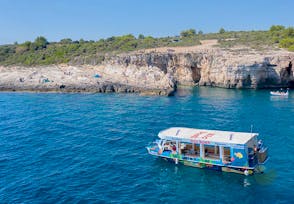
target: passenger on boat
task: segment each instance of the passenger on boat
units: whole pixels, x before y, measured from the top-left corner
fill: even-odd
[[[252,150],[250,147],[251,150],[249,154],[249,166],[253,167],[254,166],[257,164],[257,155],[258,147],[257,149],[256,145],[254,145]]]
[[[165,151],[169,150],[169,146],[166,142],[164,145],[164,151]]]
[[[231,157],[229,156],[227,157],[222,159],[222,161],[224,164],[228,164],[232,162],[231,159]]]
[[[196,149],[194,152],[194,150],[190,150],[189,153],[193,155],[196,155],[197,153]]]
[[[208,154],[208,151],[209,150],[205,149],[205,155],[206,157],[210,154]]]
[[[254,154],[256,154],[258,150],[258,149],[255,144],[253,150],[254,150]]]
[[[197,155],[197,151],[191,149],[187,151],[187,156],[194,157]]]
[[[174,151],[174,153],[177,149],[175,145],[172,146],[172,151]]]

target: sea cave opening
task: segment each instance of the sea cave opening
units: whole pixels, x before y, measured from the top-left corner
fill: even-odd
[[[196,85],[200,80],[201,78],[201,72],[200,70],[202,69],[196,66],[191,66],[192,76],[193,81]]]

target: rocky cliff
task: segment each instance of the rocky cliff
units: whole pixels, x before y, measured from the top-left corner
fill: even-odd
[[[148,68],[132,66],[125,67],[121,66],[111,66],[107,65],[99,66],[93,66],[85,65],[81,66],[63,65],[49,65],[51,66],[25,67],[20,66],[4,67],[0,67],[0,91],[29,91],[78,92],[110,92],[133,93],[138,93],[152,95],[171,95],[175,89],[174,84],[168,76],[157,69],[149,70]]]
[[[293,75],[292,62],[294,62],[294,53],[280,50],[266,53],[264,52],[258,52],[251,50],[226,50],[218,48],[212,48],[189,53],[139,53],[131,55],[122,55],[114,57],[104,62],[106,66],[113,68],[135,66],[138,70],[142,67],[159,70],[171,79],[173,83],[181,85],[195,85],[212,86],[228,88],[260,88],[283,87],[293,86],[294,79]]]
[[[157,51],[144,51],[118,55],[113,57],[109,57],[99,65],[54,65],[38,67],[25,67],[21,66],[7,67],[0,67],[0,90],[55,91],[67,92],[72,91],[84,92],[86,91],[95,92],[135,92],[145,94],[170,95],[175,91],[177,85],[199,85],[232,88],[261,88],[284,87],[294,87],[294,81],[292,64],[294,61],[294,53],[289,52],[282,50],[264,52],[256,51],[246,48],[224,49],[213,47],[197,48],[190,51],[169,49]]]

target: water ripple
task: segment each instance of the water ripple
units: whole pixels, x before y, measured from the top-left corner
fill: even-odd
[[[266,91],[212,89],[203,87],[179,91],[175,97],[146,97],[134,95],[96,94],[42,94],[20,93],[1,93],[0,126],[0,203],[63,203],[147,203],[195,202],[218,203],[234,203],[239,200],[245,203],[255,203],[257,200],[262,203],[282,202],[286,203],[293,201],[293,166],[291,162],[294,151],[292,147],[294,127],[293,123],[294,101],[291,93],[288,99],[272,99]],[[254,130],[260,134],[270,148],[271,159],[268,165],[269,173],[251,177],[179,166],[151,156],[146,153],[145,145],[156,138],[157,131],[172,126],[180,126],[241,131],[249,131],[252,123]]]

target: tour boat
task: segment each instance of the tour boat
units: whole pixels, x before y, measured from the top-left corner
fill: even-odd
[[[173,127],[162,131],[158,135],[159,139],[146,147],[149,154],[174,162],[176,164],[181,163],[188,166],[211,169],[219,171],[239,173],[240,174],[248,175],[256,173],[262,173],[265,169],[264,165],[268,159],[268,152],[267,147],[264,146],[261,140],[258,140],[258,133],[235,132],[227,131],[208,130],[178,127]]]
[[[287,91],[290,89],[286,89],[288,90],[285,92],[281,91],[271,91],[270,94],[274,96],[288,96],[289,95],[289,91]]]

